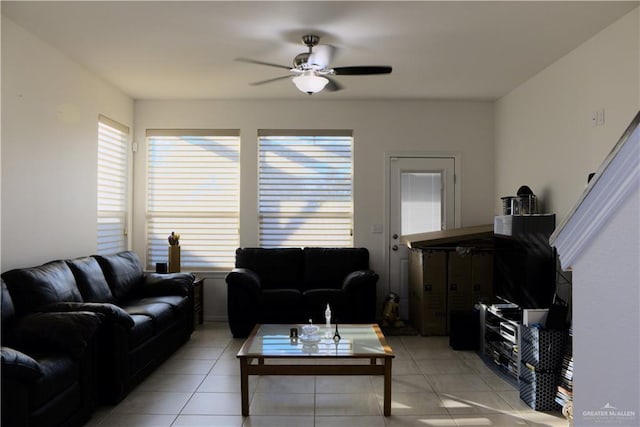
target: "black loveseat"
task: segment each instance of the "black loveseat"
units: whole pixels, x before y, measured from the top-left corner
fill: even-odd
[[[257,323],[301,323],[310,320],[324,323],[325,305],[330,304],[333,320],[343,323],[367,323],[376,321],[376,284],[379,276],[369,269],[369,251],[365,248],[309,248],[237,248],[235,267],[226,277],[229,326],[234,337],[246,337]]]
[[[15,269],[1,274],[15,306],[16,316],[21,317],[36,313],[87,312],[98,313],[104,320],[97,333],[98,372],[97,385],[99,400],[106,403],[117,403],[132,389],[178,348],[189,339],[194,328],[193,307],[193,275],[188,273],[163,274],[145,273],[137,255],[130,250],[107,256],[92,256],[68,260],[53,261],[37,267]]]

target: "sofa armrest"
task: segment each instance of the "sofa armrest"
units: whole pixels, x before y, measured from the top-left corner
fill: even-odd
[[[104,316],[106,321],[110,322],[114,322],[122,326],[126,329],[132,328],[134,324],[134,321],[130,314],[128,313],[120,307],[110,303],[94,303],[86,302],[82,303],[72,302],[63,302],[49,305],[39,310],[42,312],[76,312],[83,311],[97,313]]]
[[[379,276],[374,272],[370,270],[360,270],[348,274],[343,283],[343,291],[346,295],[346,300],[349,307],[353,310],[351,314],[352,318],[355,323],[376,322],[376,286]]]
[[[38,362],[29,356],[13,348],[2,346],[0,350],[1,356],[1,366],[2,376],[5,378],[9,378],[24,382],[31,382],[36,380],[44,375],[44,370]]]
[[[260,278],[254,271],[242,268],[235,268],[226,276],[227,290],[227,302],[228,320],[231,331],[235,338],[247,337],[257,322],[260,303],[260,299],[262,291]]]
[[[371,270],[360,270],[358,271],[354,271],[347,275],[343,282],[342,289],[347,292],[351,292],[353,291],[357,292],[359,288],[369,286],[375,286],[378,279],[378,275]]]
[[[168,274],[148,273],[145,276],[142,289],[142,294],[145,296],[151,296],[174,295],[187,296],[190,294],[190,290],[196,277],[191,273],[172,273]]]
[[[262,289],[261,281],[257,273],[252,270],[244,268],[234,268],[226,277],[226,281],[229,286],[238,287],[247,292],[258,294]]]
[[[103,315],[91,312],[79,311],[62,313],[58,312],[34,313],[21,318],[16,323],[11,331],[9,339],[11,346],[19,350],[31,351],[54,350],[66,352],[75,357],[80,358],[93,338],[97,330],[102,323]]]

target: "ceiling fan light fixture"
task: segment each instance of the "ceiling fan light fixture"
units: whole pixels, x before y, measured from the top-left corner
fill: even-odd
[[[319,92],[328,84],[329,80],[310,71],[295,77],[292,80],[296,87],[301,91],[311,95],[311,94]]]

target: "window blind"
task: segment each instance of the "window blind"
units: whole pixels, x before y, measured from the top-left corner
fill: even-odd
[[[147,213],[147,253],[148,267],[153,268],[157,262],[167,262],[168,243],[167,238],[173,232],[180,234],[181,258],[182,269],[199,271],[234,267],[235,250],[239,245],[239,155],[240,143],[239,132],[207,130],[182,131],[178,130],[156,131],[149,130],[147,134],[148,146]]]
[[[352,198],[352,150],[353,140],[351,135],[321,134],[316,136],[307,131],[299,135],[279,135],[274,131],[267,131],[259,135],[259,208],[260,246],[265,247],[297,247],[312,246],[349,247],[353,245],[352,230],[353,205]]]
[[[128,128],[101,115],[98,121],[97,213],[97,254],[110,254],[127,249],[127,239],[126,222],[127,218],[128,158]]]

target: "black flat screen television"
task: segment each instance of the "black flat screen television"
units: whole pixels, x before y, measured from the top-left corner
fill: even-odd
[[[545,308],[551,307],[555,293],[555,278],[556,258],[555,249],[549,245],[549,238],[555,228],[555,214],[542,215],[502,216],[496,217],[494,230],[495,234],[494,277],[495,293],[498,298],[516,304],[524,309]]]

